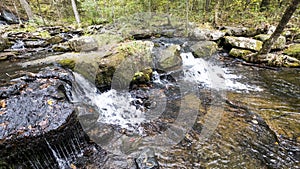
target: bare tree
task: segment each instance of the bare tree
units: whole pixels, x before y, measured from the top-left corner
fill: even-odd
[[[262,48],[259,52],[258,54],[266,54],[270,52],[271,48],[274,43],[278,38],[283,31],[286,25],[289,21],[295,11],[296,11],[298,4],[299,6],[300,0],[292,0],[291,4],[288,6],[283,15],[280,22],[279,23],[274,32],[269,39],[264,42]]]
[[[71,0],[73,10],[76,21],[79,26],[80,24],[80,18],[77,8],[75,0]]]
[[[27,15],[29,20],[33,20],[34,16],[33,18],[33,13],[30,6],[26,0],[19,0],[21,5],[24,9]]]

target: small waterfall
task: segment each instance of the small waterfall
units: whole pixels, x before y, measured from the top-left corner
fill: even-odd
[[[194,58],[193,54],[190,52],[188,53],[181,53],[182,61],[183,59],[184,80],[189,81],[192,83],[195,83],[202,87],[207,87],[212,88],[218,90],[231,90],[247,92],[248,91],[260,91],[263,90],[259,87],[241,83],[237,81],[243,77],[233,74],[231,74],[229,70],[213,63],[209,61],[207,61],[201,58]]]

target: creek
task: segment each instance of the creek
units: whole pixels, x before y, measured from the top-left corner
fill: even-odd
[[[220,53],[204,58],[196,58],[187,50],[180,50],[183,64],[179,71],[171,72],[154,71],[150,87],[127,90],[111,89],[101,93],[91,81],[84,78],[81,74],[73,72],[72,90],[68,96],[70,102],[74,106],[78,121],[74,122],[77,127],[66,129],[66,134],[59,135],[63,142],[44,139],[44,146],[39,151],[39,156],[34,149],[20,154],[29,158],[20,158],[31,162],[20,162],[31,168],[43,168],[50,166],[60,168],[71,168],[75,166],[90,168],[143,168],[207,168],[300,168],[300,83],[299,68],[261,68],[254,65],[245,65],[243,61],[229,58],[226,53]],[[1,62],[1,77],[4,87],[11,75],[15,74],[24,68],[5,62]],[[26,67],[26,71],[38,72],[46,67],[54,67],[51,65]],[[162,40],[166,46],[176,42]],[[13,105],[17,107],[21,105]]]

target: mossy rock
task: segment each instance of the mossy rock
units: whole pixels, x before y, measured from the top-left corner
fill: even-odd
[[[129,42],[123,43],[113,47],[109,56],[101,58],[98,62],[99,68],[97,72],[96,79],[96,86],[100,89],[106,89],[110,86],[115,89],[120,89],[129,88],[130,84],[134,77],[137,79],[140,78],[139,81],[143,77],[145,81],[148,81],[150,77],[148,79],[149,73],[153,72],[145,70],[153,65],[152,57],[151,55],[153,46],[154,46],[153,42],[147,41],[133,41]],[[134,74],[138,72],[144,73],[140,76],[137,76],[141,74]]]
[[[294,57],[298,59],[300,59],[300,44],[293,44],[291,45],[287,48],[287,49],[283,51],[284,54]]]
[[[180,54],[180,46],[178,45],[171,45],[166,48],[167,49],[162,49],[158,54],[158,66],[157,68],[166,72],[170,71],[179,70],[182,64],[182,60]]]
[[[150,68],[146,68],[141,71],[135,73],[132,79],[131,84],[146,84],[150,82],[151,80],[152,75],[153,71],[152,68],[148,67]]]
[[[232,48],[229,53],[230,56],[237,58],[241,58],[247,61],[250,59],[246,56],[253,53],[252,51],[243,49]]]
[[[0,35],[0,52],[4,50],[5,49],[9,48],[11,45],[11,44],[8,39],[4,38],[3,39]]]
[[[63,60],[59,60],[58,62],[62,67],[72,69],[70,70],[74,70],[76,63],[74,59],[61,59]]]

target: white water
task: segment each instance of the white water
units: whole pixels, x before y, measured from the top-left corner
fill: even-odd
[[[201,58],[194,58],[194,56],[190,52],[188,53],[182,53],[181,55],[183,62],[184,79],[193,83],[195,83],[201,86],[212,88],[218,90],[234,90],[239,92],[258,91],[262,91],[262,89],[256,86],[252,86],[247,84],[244,84],[237,81],[242,78],[242,77],[231,73],[228,69],[220,67],[220,66],[212,63]]]

